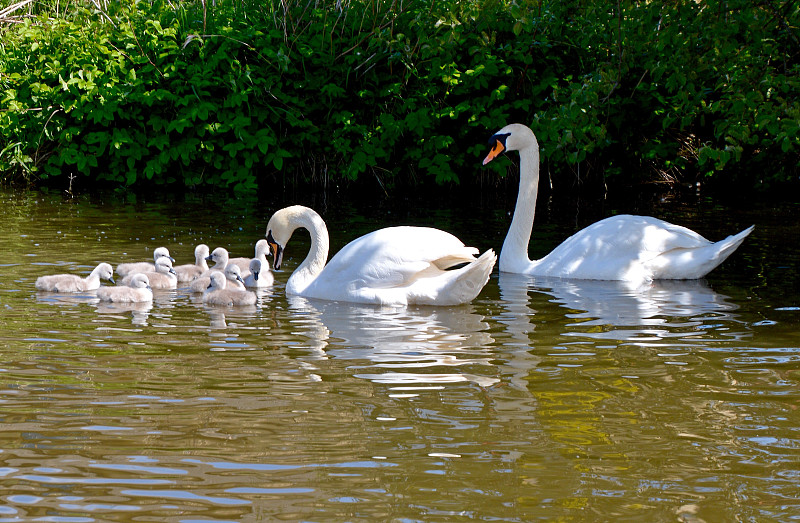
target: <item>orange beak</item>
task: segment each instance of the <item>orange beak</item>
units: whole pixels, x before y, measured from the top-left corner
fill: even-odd
[[[483,165],[487,164],[501,154],[505,150],[505,146],[501,142],[500,140],[497,140],[495,145],[483,161]]]

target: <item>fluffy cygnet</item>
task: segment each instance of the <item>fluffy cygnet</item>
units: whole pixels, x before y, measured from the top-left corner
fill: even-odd
[[[230,289],[245,290],[244,280],[241,275],[241,272],[237,265],[228,265],[223,272],[213,269],[205,276],[197,278],[190,283],[189,288],[192,292],[205,292],[210,284],[211,282],[211,275],[215,273],[222,273],[227,280],[227,288]]]
[[[213,268],[214,270],[223,271],[228,264],[229,258],[229,253],[225,248],[219,247],[214,249],[211,253],[206,259],[208,261],[213,261],[215,264]],[[209,276],[207,273],[205,276]]]
[[[106,301],[122,303],[128,303],[152,301],[153,295],[148,278],[145,274],[138,273],[133,275],[128,286],[115,286],[117,287],[108,286],[98,289],[97,294],[102,301]]]
[[[234,306],[247,305],[254,305],[257,299],[256,294],[252,292],[244,290],[235,290],[226,288],[226,282],[227,280],[223,274],[219,272],[214,272],[211,276],[211,280],[208,288],[203,295],[203,302],[207,304],[216,305]]]
[[[113,269],[111,265],[107,263],[101,263],[85,278],[76,275],[68,274],[62,274],[42,276],[38,278],[35,283],[35,288],[43,291],[66,292],[80,292],[98,289],[101,283],[101,279],[105,279],[115,283],[113,279]]]
[[[207,272],[209,269],[206,259],[209,255],[209,247],[204,244],[198,244],[194,251],[195,257],[195,264],[185,264],[174,267],[177,277],[177,282],[186,282],[191,281]]]
[[[244,286],[250,288],[262,288],[271,286],[274,281],[274,277],[269,269],[263,270],[262,262],[259,259],[255,258],[251,260],[249,267],[249,273],[244,279]]]
[[[147,276],[151,289],[175,289],[177,286],[177,277],[173,268],[170,259],[165,257],[160,257],[155,263],[155,270],[139,273],[132,274],[125,277],[120,283],[124,285],[130,286],[132,279],[135,274],[143,274]]]
[[[268,269],[269,265],[266,257],[269,252],[269,243],[264,239],[260,239],[255,245],[255,255],[253,259],[258,259],[262,265],[262,269]],[[243,274],[246,278],[248,272],[250,272],[250,268],[251,258],[238,257],[228,259],[228,264],[234,264],[238,265]]]
[[[118,265],[116,270],[117,274],[123,277],[129,275],[140,272],[143,273],[155,271],[154,263],[146,262],[135,262],[131,263],[123,263]],[[154,262],[163,257],[167,258],[172,262],[176,261],[170,255],[169,250],[165,247],[159,247],[155,249],[153,256]]]

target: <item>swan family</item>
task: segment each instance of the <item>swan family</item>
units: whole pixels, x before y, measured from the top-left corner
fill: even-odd
[[[99,299],[114,302],[137,302],[153,300],[153,289],[174,289],[183,284],[193,292],[203,292],[203,303],[222,306],[255,305],[257,294],[247,289],[272,287],[274,280],[266,255],[272,254],[274,270],[280,270],[292,233],[300,228],[308,230],[311,240],[310,251],[286,281],[286,294],[318,299],[393,306],[422,305],[452,306],[474,300],[485,286],[498,259],[491,247],[483,252],[466,245],[451,233],[430,227],[397,226],[380,229],[354,239],[328,260],[330,242],[327,227],[321,216],[311,208],[295,205],[275,211],[267,225],[264,238],[255,243],[255,258],[231,258],[223,246],[210,251],[205,243],[195,247],[195,264],[173,266],[174,260],[165,246],[153,251],[153,262],[122,263],[115,272],[122,278],[116,286],[101,286],[102,278],[114,284],[112,266],[102,262],[85,278],[70,274],[40,276],[34,285],[38,290],[58,292],[80,292],[96,290]],[[519,191],[513,217],[498,258],[501,272],[572,279],[617,280],[639,285],[661,279],[700,279],[730,256],[753,230],[753,226],[717,242],[711,242],[690,229],[648,216],[619,215],[603,219],[572,235],[541,260],[528,259],[539,180],[539,146],[533,131],[523,124],[510,124],[492,135],[484,165],[509,151],[517,151],[520,158]]]

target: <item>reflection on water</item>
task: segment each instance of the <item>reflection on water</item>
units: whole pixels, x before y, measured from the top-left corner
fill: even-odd
[[[475,313],[472,306],[394,308],[369,306],[308,299],[291,295],[287,300],[304,327],[296,333],[307,337],[321,353],[329,357],[364,361],[350,367],[358,372],[354,376],[396,386],[394,390],[412,391],[421,388],[439,387],[441,383],[471,381],[482,386],[492,386],[498,379],[463,372],[460,368],[484,366],[484,372],[492,366],[492,351],[487,348],[494,341],[487,331],[489,326],[482,316]],[[423,373],[412,372],[416,369],[427,369]],[[375,373],[363,372],[369,369],[381,372]],[[430,372],[431,368],[441,372]]]
[[[168,245],[179,263],[191,262],[196,243],[227,246],[238,255],[251,252],[272,209],[245,202],[109,203],[0,191],[0,202],[6,212],[0,234],[5,250],[0,276],[0,521],[269,521],[443,521],[490,520],[782,521],[797,518],[800,352],[794,208],[783,217],[771,209],[768,223],[753,214],[739,221],[758,224],[752,239],[704,282],[662,282],[634,291],[612,282],[563,281],[495,274],[475,302],[462,307],[393,309],[286,297],[283,289],[290,272],[276,272],[276,287],[260,291],[256,307],[211,307],[185,289],[157,292],[152,304],[128,305],[100,303],[92,292],[69,295],[36,292],[32,282],[44,272],[86,273],[100,261],[131,261],[152,245]],[[467,213],[439,211],[429,220],[457,233],[469,244],[483,245],[485,230],[503,232],[508,218],[491,210],[472,209]],[[335,246],[376,227],[377,218],[348,209],[327,215]],[[733,211],[663,216],[705,232],[736,227],[692,222],[692,216],[735,217]],[[556,241],[570,233],[566,224],[547,233]],[[396,214],[382,213],[379,220],[397,226]]]

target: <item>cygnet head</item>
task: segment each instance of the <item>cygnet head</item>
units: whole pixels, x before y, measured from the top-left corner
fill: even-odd
[[[214,249],[211,253],[206,259],[208,261],[213,261],[215,264],[215,266],[226,266],[228,262],[229,258],[228,252],[225,248],[219,247]]]
[[[106,263],[100,263],[93,271],[102,279],[109,280],[113,285],[115,282],[113,276],[113,268],[110,264]]]
[[[210,251],[208,246],[204,244],[198,244],[194,251],[196,261],[197,260],[205,258],[209,256]]]
[[[237,265],[233,264],[229,264],[225,269],[224,273],[224,277],[228,279],[238,281],[244,284],[244,281],[241,274],[241,269]]]
[[[259,277],[259,273],[261,272],[262,268],[262,264],[259,259],[253,258],[249,265],[249,269],[255,281],[257,281]],[[264,239],[260,241],[265,241]]]
[[[515,123],[506,126],[492,136],[489,140],[490,152],[483,161],[483,165],[485,165],[506,151],[522,150],[532,146],[538,150],[538,143],[534,134],[530,128],[522,124]]]
[[[176,260],[170,255],[169,250],[165,247],[159,247],[154,250],[154,262],[158,261],[159,259],[164,258],[168,259],[173,262]]]
[[[224,274],[218,271],[212,273],[210,277],[210,283],[208,287],[208,291],[212,291],[225,289],[226,285],[226,278]]]
[[[144,274],[138,273],[132,277],[128,286],[134,288],[142,288],[151,289],[148,277]]]
[[[174,270],[172,262],[170,258],[160,257],[155,262],[155,272],[166,274],[171,274],[175,275],[176,271]]]

